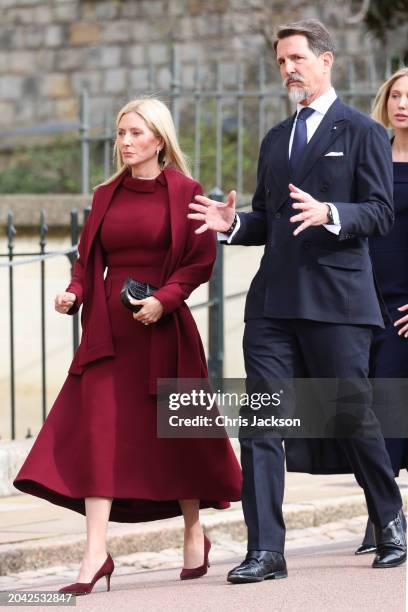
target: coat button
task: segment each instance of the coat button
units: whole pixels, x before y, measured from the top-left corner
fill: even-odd
[[[327,184],[323,184],[320,189],[321,192],[327,192],[328,190],[328,186]]]
[[[266,194],[268,197],[269,195],[270,197],[271,191],[268,187],[266,190]]]
[[[304,242],[303,247],[303,249],[308,250],[311,248],[311,243],[309,242]]]
[[[275,214],[275,219],[280,219],[282,216],[282,214],[278,212],[278,213]]]

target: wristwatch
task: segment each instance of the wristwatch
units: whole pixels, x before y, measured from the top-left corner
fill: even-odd
[[[328,220],[326,224],[327,225],[334,225],[334,221],[333,214],[331,207],[328,203],[324,203],[326,204],[328,209],[327,214]]]

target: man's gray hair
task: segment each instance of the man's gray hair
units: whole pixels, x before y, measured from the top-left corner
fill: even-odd
[[[273,46],[276,54],[278,42],[283,39],[295,35],[303,35],[307,38],[309,47],[314,54],[318,56],[325,52],[331,52],[334,56],[335,50],[335,46],[330,34],[323,24],[319,20],[313,19],[307,19],[280,25],[277,29]]]

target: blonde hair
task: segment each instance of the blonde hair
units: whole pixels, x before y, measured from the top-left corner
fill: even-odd
[[[388,115],[387,105],[391,89],[394,83],[401,77],[408,77],[408,67],[403,67],[398,70],[385,81],[381,86],[378,91],[373,104],[372,114],[372,118],[376,121],[380,123],[385,127],[391,127]]]
[[[164,144],[158,156],[158,162],[162,169],[168,166],[174,167],[186,176],[191,177],[191,174],[188,162],[179,145],[173,120],[170,112],[167,106],[161,100],[154,98],[141,98],[130,101],[122,107],[118,113],[116,120],[116,127],[117,129],[123,116],[128,113],[133,112],[139,115],[145,122],[148,128],[154,133],[156,137],[162,139]],[[114,151],[113,151],[117,169],[115,173],[105,181],[96,187],[106,185],[114,181],[128,167],[123,160],[115,139]]]

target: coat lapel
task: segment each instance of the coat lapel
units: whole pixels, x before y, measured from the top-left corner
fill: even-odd
[[[86,247],[85,260],[88,258],[97,233],[101,225],[103,219],[112,199],[116,189],[122,181],[123,173],[113,181],[107,185],[99,188],[94,197],[94,205],[93,203],[94,214],[90,220],[91,223]]]
[[[287,194],[290,177],[289,159],[288,154],[290,137],[294,119],[296,115],[295,114],[275,128],[276,132],[271,139],[270,149],[267,161],[267,170],[266,175],[270,174],[282,192]]]
[[[316,162],[334,142],[348,124],[348,120],[345,116],[345,109],[343,103],[337,98],[333,103],[326,113],[305,149],[299,166],[295,171],[292,182],[296,185],[300,185],[304,180],[313,167]]]
[[[188,210],[182,205],[185,201],[185,196],[183,192],[181,179],[179,178],[184,176],[176,170],[170,167],[165,167],[164,172],[168,187],[169,205],[171,236],[171,244],[169,254],[163,267],[162,283],[176,269],[186,234],[185,228],[187,221],[187,216]]]

